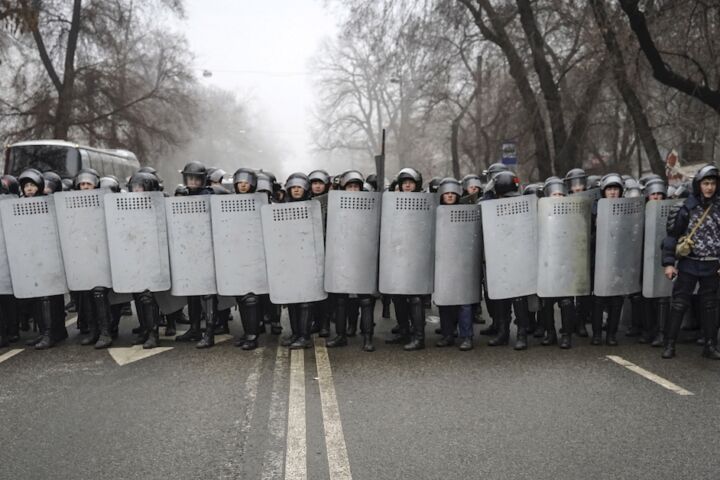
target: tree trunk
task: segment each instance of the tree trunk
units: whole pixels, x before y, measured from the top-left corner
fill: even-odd
[[[70,127],[74,93],[74,85],[76,72],[74,63],[80,29],[80,19],[82,7],[82,0],[74,0],[71,26],[68,35],[66,48],[62,86],[59,92],[53,132],[54,138],[59,139],[67,139],[68,133]]]

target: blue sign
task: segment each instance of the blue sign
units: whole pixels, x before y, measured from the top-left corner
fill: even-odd
[[[502,153],[501,162],[505,165],[512,166],[516,166],[518,162],[517,153],[517,146],[516,142],[512,141],[505,141],[502,143],[501,152]]]

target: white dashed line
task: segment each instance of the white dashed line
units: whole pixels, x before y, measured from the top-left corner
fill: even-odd
[[[626,360],[619,356],[608,355],[607,358],[618,364],[665,388],[681,396],[691,396],[695,394],[645,369]]]
[[[288,383],[288,373],[287,369],[289,356],[288,349],[283,347],[278,347],[273,372],[273,380],[268,421],[268,443],[264,453],[261,480],[274,480],[282,477],[286,442],[286,431],[288,396],[285,389]]]
[[[12,349],[7,352],[1,355],[0,356],[0,363],[4,362],[25,350],[23,349]]]
[[[306,418],[305,383],[304,360],[304,350],[291,350],[290,388],[289,395],[286,454],[285,465],[285,479],[303,480],[307,478]]]

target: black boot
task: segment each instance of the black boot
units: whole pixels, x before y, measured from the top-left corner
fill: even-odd
[[[717,349],[718,323],[718,302],[717,297],[710,297],[702,300],[701,321],[705,339],[705,344],[703,348],[702,356],[709,359],[716,360],[720,360],[720,353]]]
[[[413,331],[411,341],[403,347],[405,351],[413,351],[425,349],[425,321],[423,299],[417,296],[412,296],[409,300],[409,313],[412,321]]]
[[[297,341],[300,336],[300,331],[298,319],[299,317],[299,308],[297,304],[293,305],[288,305],[288,314],[290,323],[291,331],[290,335],[282,339],[280,343],[282,347],[288,347]]]
[[[347,337],[355,337],[357,333],[357,329],[359,313],[359,304],[358,299],[352,299],[348,298],[347,321]]]
[[[631,325],[626,333],[626,337],[638,337],[642,335],[642,297],[639,295],[634,295],[630,297],[631,313]]]
[[[260,311],[260,301],[258,297],[254,295],[247,295],[239,302],[240,308],[240,315],[245,335],[241,343],[236,345],[241,347],[244,350],[255,350],[258,346],[258,342]]]
[[[348,298],[346,294],[339,294],[335,296],[335,322],[336,336],[332,339],[326,342],[326,347],[331,348],[341,347],[347,345],[346,331],[347,321],[347,310]]]
[[[493,319],[493,324],[497,325],[497,334],[495,337],[488,341],[488,346],[503,346],[508,345],[509,341],[509,332],[510,316],[505,316],[502,318]]]
[[[592,317],[592,334],[591,345],[597,346],[602,344],[602,332],[603,314],[604,312],[603,305],[598,298],[594,298],[595,301],[593,306]]]
[[[176,324],[177,326],[176,318],[178,313],[182,313],[182,309],[177,312],[174,312],[165,316],[166,320],[165,332],[165,336],[167,337],[176,335]]]
[[[298,320],[298,325],[300,332],[300,337],[288,347],[291,349],[306,349],[312,347],[310,327],[312,313],[310,304],[304,303],[298,306],[299,313]]]
[[[674,299],[671,304],[664,342],[664,348],[661,356],[664,359],[670,359],[675,357],[676,351],[675,347],[676,343],[685,313],[689,305],[678,299]]]
[[[528,347],[527,338],[527,334],[529,322],[529,314],[527,301],[527,297],[520,297],[512,300],[512,304],[516,319],[517,326],[516,341],[514,348],[516,350],[526,350]]]
[[[361,329],[363,336],[363,345],[362,350],[366,352],[372,352],[376,350],[373,344],[374,324],[374,311],[375,301],[373,297],[360,298],[360,310],[361,320],[360,318]]]
[[[557,344],[557,334],[555,326],[554,309],[554,301],[550,301],[550,303],[545,306],[541,312],[545,331],[545,335],[541,343],[542,346],[548,346]]]
[[[101,289],[93,290],[93,301],[95,308],[95,312],[98,323],[99,331],[98,338],[94,346],[95,349],[102,349],[110,347],[112,343],[111,327],[112,319],[110,311],[110,306],[107,294],[107,289]]]
[[[80,324],[79,319],[82,318],[83,328],[80,328],[81,332],[85,331],[89,335],[82,339],[80,343],[83,346],[87,346],[94,345],[98,340],[100,334],[99,329],[99,319],[97,315],[97,312],[94,307],[94,299],[91,292],[78,292],[79,301],[78,322]]]
[[[385,344],[407,344],[410,340],[409,300],[406,296],[395,296],[393,299],[393,303],[395,310],[395,314],[397,322],[397,332],[394,328],[391,336],[385,340]]]
[[[390,312],[391,297],[388,295],[383,295],[382,298],[382,312],[381,316],[385,319],[389,319],[391,317]]]
[[[213,347],[215,343],[214,341],[216,326],[217,328],[218,313],[215,308],[217,300],[215,296],[207,296],[203,298],[203,303],[205,306],[206,324],[206,328],[201,340],[196,344],[196,348],[200,349],[204,349]]]
[[[611,346],[618,346],[617,338],[617,334],[621,317],[623,300],[623,298],[621,297],[611,299],[610,310],[609,308],[608,317],[606,339],[606,345]]]
[[[190,328],[183,334],[175,337],[175,342],[190,342],[202,340],[201,326],[200,328],[202,314],[201,299],[197,297],[188,297],[188,312]]]
[[[562,328],[562,332],[559,343],[559,347],[562,349],[567,349],[571,348],[572,333],[575,329],[576,315],[576,311],[572,299],[568,298],[560,299],[560,304]]]
[[[43,297],[37,301],[39,302],[38,308],[36,308],[37,313],[35,316],[36,324],[37,322],[40,335],[40,340],[34,346],[36,350],[44,350],[54,346],[54,342],[51,333],[52,311],[49,297]]]
[[[666,332],[668,320],[669,306],[668,299],[662,298],[657,301],[657,332],[651,344],[652,347],[662,347],[664,344],[664,339]]]

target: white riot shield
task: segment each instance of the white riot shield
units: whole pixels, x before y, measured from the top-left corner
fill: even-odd
[[[434,271],[434,238],[437,195],[429,193],[383,192],[382,205],[380,243],[379,289],[381,293],[393,295],[424,295],[433,293]]]
[[[11,295],[13,292],[12,285],[12,281],[5,242],[5,238],[2,230],[2,224],[0,221],[0,295]],[[0,202],[16,198],[18,198],[12,195],[0,195]]]
[[[64,294],[67,290],[67,286],[52,195],[32,198],[16,198],[0,202],[0,211],[14,296],[18,298],[31,298]]]
[[[109,194],[105,196],[105,210],[113,288],[117,293],[136,293],[148,290],[154,292],[170,290],[170,277],[167,232],[165,213],[165,199],[162,192],[142,192],[140,193],[123,193]]]
[[[598,296],[612,296],[633,294],[641,291],[641,276],[643,253],[643,236],[645,219],[644,214],[644,197],[635,198],[600,199],[597,206],[594,287],[594,294]]]
[[[662,200],[658,201],[648,201],[645,205],[645,219],[642,296],[648,298],[671,297],[673,282],[665,277],[662,265],[662,249],[661,244],[667,233],[666,226],[669,213],[673,206],[683,201],[681,200]]]
[[[153,293],[153,296],[161,312],[167,315],[175,312],[183,308],[187,305],[187,296],[173,296],[170,290],[166,291],[158,292]]]
[[[570,194],[570,197],[581,197],[590,199],[591,201],[598,200],[602,197],[602,191],[598,188],[594,188],[592,189],[583,191]]]
[[[435,245],[434,284],[433,302],[437,305],[463,305],[474,304],[480,302],[482,261],[482,243],[480,205],[439,205],[436,212]]]
[[[532,195],[481,201],[483,239],[488,292],[489,299],[506,299],[536,294],[537,284],[537,197]]]
[[[172,285],[171,290],[172,295],[179,296],[209,295],[217,293],[210,210],[210,195],[198,195],[170,198],[166,198],[166,211],[168,231],[171,278]]]
[[[217,287],[219,295],[238,296],[250,293],[265,294],[269,292],[262,230],[261,207],[269,202],[265,193],[229,195],[216,195],[211,197],[212,228]]]
[[[105,222],[104,195],[108,192],[98,190],[59,192],[54,195],[54,200],[61,246],[68,286],[71,291],[86,291],[96,287],[112,288],[112,282],[108,244]]]
[[[266,205],[261,208],[262,221],[270,299],[274,304],[287,304],[320,301],[328,297],[324,289],[324,246],[320,202],[306,201]]]
[[[592,199],[574,195],[569,197],[550,197],[538,199],[538,271],[537,292],[538,296],[548,298],[589,295],[591,291],[590,239]]]
[[[339,293],[372,294],[377,292],[378,264],[380,229],[381,193],[361,192],[331,191],[329,195],[327,223],[325,266],[325,288],[326,292]]]

